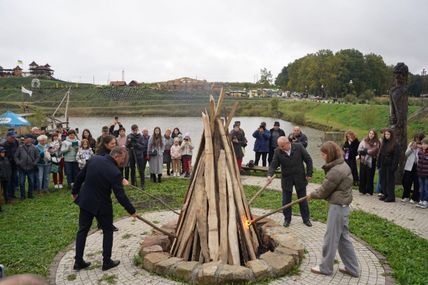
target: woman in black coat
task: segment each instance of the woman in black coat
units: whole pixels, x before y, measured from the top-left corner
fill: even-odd
[[[380,182],[382,194],[383,194],[379,199],[385,202],[395,202],[395,173],[398,167],[400,152],[399,145],[396,143],[393,131],[390,129],[386,129],[383,134],[383,138],[380,150],[377,164],[380,169],[380,175],[381,179]]]
[[[351,169],[353,178],[353,182],[355,186],[358,185],[359,181],[356,158],[358,154],[358,147],[360,142],[353,131],[347,131],[345,135],[345,141],[343,147],[344,157],[345,161]]]

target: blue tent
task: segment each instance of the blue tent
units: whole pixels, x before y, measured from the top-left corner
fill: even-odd
[[[12,112],[8,111],[0,115],[0,126],[11,127],[16,127],[27,126],[31,125],[29,121],[28,121],[24,118]]]

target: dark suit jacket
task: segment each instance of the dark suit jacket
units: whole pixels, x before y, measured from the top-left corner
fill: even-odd
[[[282,180],[282,186],[286,188],[291,191],[293,184],[300,188],[306,186],[307,184],[306,176],[312,177],[313,171],[313,165],[312,160],[309,154],[302,144],[298,143],[292,143],[290,156],[285,152],[276,147],[274,152],[273,159],[269,167],[268,176],[273,176],[276,169],[279,165],[281,166]],[[306,172],[304,166],[303,161],[306,165]]]
[[[126,195],[122,185],[122,176],[116,164],[116,163],[110,155],[101,156],[96,155],[88,161],[83,169],[79,173],[73,186],[72,193],[78,195],[76,202],[81,208],[95,215],[109,215],[113,213],[111,195],[112,189],[119,203],[126,209],[129,214],[135,213],[136,211]]]

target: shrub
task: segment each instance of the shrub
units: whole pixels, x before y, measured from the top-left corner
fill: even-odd
[[[347,94],[344,98],[344,101],[347,103],[356,103],[357,101],[357,97],[355,95],[351,94]]]

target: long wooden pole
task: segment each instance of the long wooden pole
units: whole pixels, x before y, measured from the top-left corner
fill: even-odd
[[[261,216],[253,220],[247,222],[247,226],[249,226],[256,223],[264,218],[265,218],[278,212],[285,209],[290,207],[307,199],[308,197],[309,196],[305,196],[292,202],[285,205],[271,212]]]
[[[158,227],[154,224],[146,219],[138,215],[137,214],[137,219],[138,219],[154,228],[155,230],[159,231],[168,236],[175,239],[176,237],[176,235],[165,230]]]
[[[253,197],[249,200],[248,205],[252,205],[250,204],[267,188],[271,183],[271,180],[270,182],[266,183],[267,184],[263,186]]]
[[[144,190],[139,193],[143,193],[148,196],[152,198],[157,200],[158,201],[168,209],[175,213],[175,214],[180,215],[180,213],[176,211],[171,207],[167,205],[164,201],[157,197],[151,194]],[[140,190],[141,189],[133,185],[128,185],[129,187]]]

